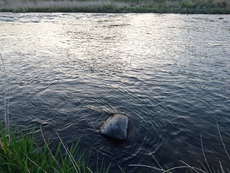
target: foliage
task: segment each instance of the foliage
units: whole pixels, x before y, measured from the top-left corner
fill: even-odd
[[[35,140],[34,134],[34,130],[30,133],[15,135],[10,128],[9,117],[9,109],[6,97],[7,97],[7,91],[4,84],[4,90],[5,94],[4,99],[4,115],[5,127],[4,129],[0,123],[0,173],[24,173],[28,172],[39,173],[48,173],[52,172],[59,173],[92,173],[92,171],[89,167],[89,162],[86,163],[84,157],[85,153],[78,150],[78,145],[79,141],[74,145],[71,146],[70,149],[66,147],[61,138],[57,132],[56,133],[60,141],[57,147],[54,151],[50,149],[49,144],[46,140],[42,131],[42,129],[40,129],[43,141],[43,145],[38,145]],[[97,173],[105,172],[106,173],[109,171],[109,166],[105,169],[103,162],[98,170],[97,168]],[[6,74],[4,62],[2,55],[0,53],[0,59],[1,59],[4,72],[5,76],[4,77],[6,80]]]
[[[63,1],[59,0],[58,1],[54,0],[45,0],[47,1],[39,0],[3,0],[5,3],[5,7],[4,5],[0,7],[0,12],[104,12],[108,13],[121,12],[131,12],[162,13],[166,13],[199,14],[230,14],[230,5],[227,0],[217,2],[213,0],[197,0],[193,1],[189,0],[143,0],[145,1],[139,0],[67,0]],[[15,2],[18,5],[14,5]]]
[[[45,145],[41,146],[37,145],[34,137],[33,133],[24,134],[26,135],[21,134],[17,136],[13,133],[9,133],[10,137],[5,133],[4,128],[0,127],[1,136],[0,143],[0,172],[5,173],[5,172],[16,173],[24,173],[28,172],[39,173],[55,172],[70,173],[76,172],[81,173],[90,173],[93,171],[89,167],[84,158],[84,152],[79,154],[78,147],[78,143],[74,146],[69,149],[64,145],[61,139],[58,134],[60,141],[55,152],[51,151],[49,145],[42,134]],[[105,170],[102,172],[108,172],[109,167]],[[77,157],[77,160],[73,159]]]

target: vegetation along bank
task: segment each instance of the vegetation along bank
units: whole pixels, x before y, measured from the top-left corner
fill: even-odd
[[[127,13],[131,12],[138,13],[171,13],[194,14],[230,14],[230,0],[0,0],[0,12],[88,12],[111,13]]]

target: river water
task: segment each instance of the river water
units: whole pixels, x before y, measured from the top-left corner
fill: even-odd
[[[80,139],[80,151],[90,150],[92,169],[96,169],[96,160],[107,165],[111,163],[110,172],[156,172],[156,170],[132,165],[137,164],[166,169],[187,164],[203,169],[208,168],[204,154],[210,166],[215,170],[221,170],[219,160],[224,169],[230,169],[230,161],[221,141],[221,136],[226,149],[230,154],[230,15],[190,15],[168,14],[108,14],[86,13],[0,13],[0,51],[2,55],[6,71],[5,76],[2,63],[0,66],[0,94],[1,98],[0,112],[3,116],[4,109],[4,97],[6,92],[9,109],[10,123],[14,128],[31,130],[34,126],[38,127],[37,134],[41,126],[46,137],[53,143],[57,143],[59,140],[55,132],[57,131],[67,146],[76,143]],[[112,141],[101,136],[98,132],[104,121],[115,113],[126,114],[130,118],[128,140],[121,142]],[[185,169],[177,169],[176,172],[185,172]],[[1,116],[2,124],[5,117]]]

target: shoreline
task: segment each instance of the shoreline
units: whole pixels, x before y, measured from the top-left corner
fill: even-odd
[[[71,12],[76,13],[80,12],[103,13],[164,13],[187,14],[230,14],[230,4],[224,2],[220,3],[206,3],[202,2],[190,3],[188,1],[184,1],[178,2],[181,0],[174,1],[174,5],[173,3],[163,3],[136,3],[125,1],[100,0],[98,1],[94,0],[90,1],[54,1],[50,0],[46,1],[38,0],[28,1],[20,1],[0,0],[0,12],[12,12],[16,13],[39,12]]]

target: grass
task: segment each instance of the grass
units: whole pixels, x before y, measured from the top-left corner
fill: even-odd
[[[5,93],[4,98],[4,116],[5,126],[6,134],[9,134],[10,130],[9,123],[9,113],[8,109],[9,109],[7,102],[7,96],[8,92],[6,88],[6,80],[7,76],[6,78],[6,73],[4,61],[2,56],[0,53],[0,58],[2,62],[3,70],[4,74],[3,79],[4,77],[3,89],[3,93]]]
[[[4,93],[5,91],[4,100],[4,114],[5,128],[0,123],[0,173],[48,173],[52,172],[57,173],[91,173],[93,172],[90,168],[90,163],[85,161],[85,153],[80,151],[78,147],[78,143],[73,145],[69,148],[64,144],[61,138],[57,132],[56,133],[60,141],[56,149],[52,149],[49,147],[50,145],[45,138],[41,128],[40,129],[43,142],[42,144],[37,144],[34,135],[33,131],[28,133],[21,133],[17,135],[10,129],[9,118],[9,110],[7,99],[7,91],[5,87],[6,84],[4,83]],[[97,164],[97,169],[95,172],[100,173],[107,173],[109,170],[109,166],[105,167],[103,163],[101,165]],[[5,83],[6,81],[6,74],[4,62],[2,55],[0,53],[0,59],[1,59],[4,72]]]
[[[129,13],[128,12],[144,13],[142,12],[161,13],[181,13],[192,14],[196,13],[209,14],[230,14],[230,0],[144,0],[146,1],[138,0],[58,0],[60,1],[49,0],[0,0],[0,11],[5,12],[104,12],[108,13],[121,12]]]
[[[152,157],[158,166],[159,167],[148,166],[150,165],[135,164],[131,164],[128,166],[133,167],[142,167],[147,168],[151,170],[160,172],[161,173],[171,173],[175,171],[182,170],[185,172],[189,172],[194,173],[192,172],[199,173],[230,173],[230,171],[228,168],[224,168],[222,165],[221,161],[219,161],[219,168],[218,170],[214,170],[208,161],[206,157],[206,155],[204,151],[203,138],[202,133],[200,137],[200,138],[202,154],[204,159],[204,163],[203,164],[200,160],[200,165],[196,166],[192,166],[188,163],[187,163],[182,160],[180,161],[182,164],[181,166],[165,169],[161,166],[157,160],[153,155],[151,152],[151,155]],[[221,142],[227,158],[229,161],[230,163],[230,158],[229,154],[227,150],[224,142],[220,131],[218,121],[217,123],[217,128]]]
[[[41,130],[44,143],[44,145],[38,145],[35,140],[33,133],[21,134],[16,136],[14,133],[6,134],[4,128],[0,126],[1,137],[0,142],[0,173],[4,173],[8,172],[13,173],[48,173],[52,172],[61,173],[92,173],[93,171],[91,170],[88,162],[86,162],[84,157],[85,153],[83,152],[81,153],[78,148],[78,143],[70,147],[70,149],[65,146],[62,140],[58,134],[60,142],[55,151],[51,150],[48,143],[45,138]],[[95,172],[106,173],[109,171],[109,167],[105,168],[103,165]],[[8,138],[10,134],[10,139]]]

